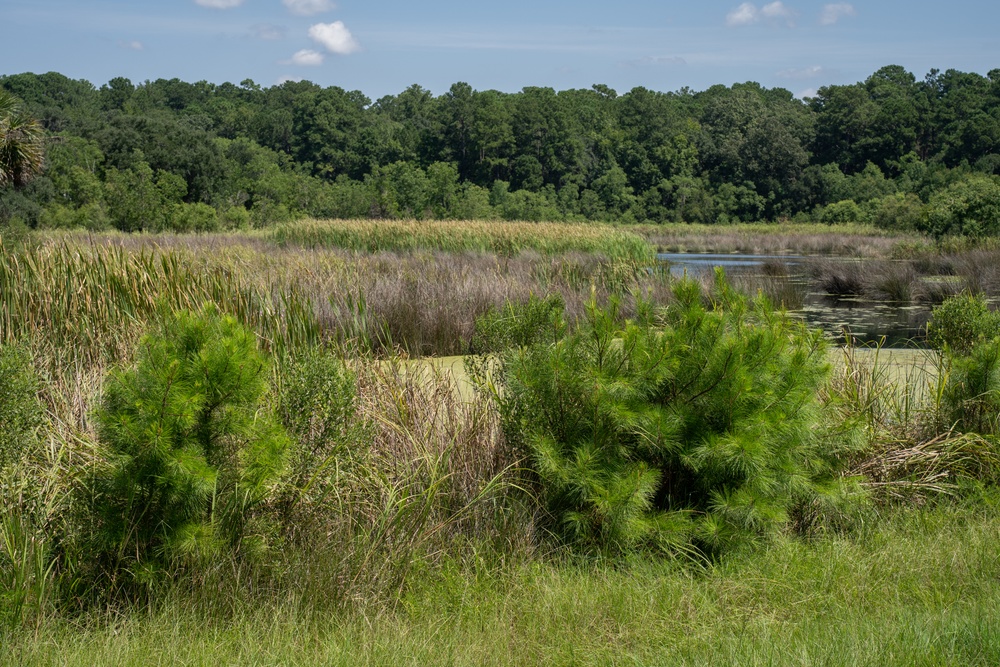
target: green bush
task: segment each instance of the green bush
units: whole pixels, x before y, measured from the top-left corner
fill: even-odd
[[[950,297],[933,310],[927,333],[929,343],[942,352],[940,374],[944,382],[940,396],[944,428],[989,435],[1000,432],[1000,336],[1000,314],[990,310],[984,295],[964,293]]]
[[[189,232],[206,232],[217,231],[220,227],[219,215],[215,208],[203,203],[188,204],[180,203],[172,206],[170,215],[166,225],[168,230],[182,233]]]
[[[251,214],[244,206],[232,206],[223,210],[219,216],[220,225],[225,229],[234,229],[241,230],[248,229],[251,225]]]
[[[521,348],[506,355],[504,383],[498,393],[506,438],[529,457],[551,531],[568,543],[613,553],[647,545],[669,550],[695,547],[707,553],[774,534],[790,524],[797,508],[821,499],[844,497],[845,486],[833,473],[845,442],[825,441],[818,390],[827,373],[823,336],[772,308],[762,297],[752,302],[731,290],[720,272],[707,306],[699,284],[684,279],[675,286],[676,303],[660,311],[641,303],[637,320],[621,322],[615,301],[605,310],[591,303],[583,326],[556,343]]]
[[[997,235],[1000,230],[1000,179],[991,176],[971,175],[950,185],[942,191],[936,192],[931,198],[927,208],[927,213],[922,223],[923,230],[939,239],[945,236],[967,236],[975,238]]]
[[[260,511],[283,469],[288,438],[278,423],[263,409],[269,367],[257,347],[255,336],[231,317],[220,315],[213,305],[196,313],[180,311],[142,339],[134,365],[114,371],[107,381],[97,418],[100,439],[108,451],[107,464],[96,474],[94,499],[97,522],[95,554],[112,580],[147,583],[180,566],[199,566],[225,552],[238,557],[252,556],[266,546],[267,528]]]
[[[78,208],[56,204],[51,205],[42,210],[39,220],[39,227],[53,229],[84,228],[95,231],[107,228],[109,223],[103,204],[99,203],[87,203]]]
[[[995,338],[974,345],[962,355],[951,358],[943,393],[942,400],[947,427],[963,432],[969,432],[987,435],[1000,433],[1000,339]]]
[[[979,344],[987,341],[1000,334],[1000,315],[989,310],[985,295],[964,293],[949,298],[933,309],[931,318],[927,328],[927,340],[934,348],[954,354],[966,354]]]
[[[857,223],[863,221],[864,215],[860,207],[854,201],[849,199],[832,203],[824,208],[820,218],[823,223],[830,224],[840,224]]]
[[[870,203],[872,212],[871,216],[872,224],[881,229],[914,230],[920,226],[924,210],[924,206],[917,195],[910,193],[897,193],[872,200]]]

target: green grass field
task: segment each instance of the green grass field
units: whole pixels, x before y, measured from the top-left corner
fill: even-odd
[[[718,665],[873,665],[882,666],[995,665],[1000,663],[1000,505],[996,496],[961,504],[919,509],[901,508],[884,515],[873,514],[867,528],[852,536],[828,535],[809,541],[785,538],[754,554],[736,554],[710,569],[643,560],[614,564],[571,564],[542,559],[499,567],[474,561],[447,566],[416,581],[393,609],[359,603],[354,609],[319,613],[294,601],[240,602],[206,611],[183,599],[168,600],[149,612],[78,619],[52,619],[10,641],[0,655],[0,664],[119,665]]]

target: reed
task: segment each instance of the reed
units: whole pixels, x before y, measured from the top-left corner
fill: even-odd
[[[308,248],[337,248],[367,252],[430,250],[448,252],[472,252],[496,254],[501,257],[511,257],[528,250],[547,255],[576,251],[602,254],[608,257],[649,262],[652,258],[650,248],[642,238],[623,228],[590,224],[478,221],[304,220],[271,227],[260,233],[263,238],[282,246],[298,246]]]
[[[213,302],[258,332],[270,347],[279,348],[317,341],[318,325],[295,285],[283,285],[277,290],[267,290],[268,284],[234,265],[194,266],[179,253],[148,251],[132,252],[114,245],[52,243],[16,250],[0,242],[0,343],[34,337],[54,350],[70,351],[91,362],[101,357],[122,358],[144,326],[162,312],[198,308],[202,303]]]
[[[413,355],[449,355],[465,353],[476,318],[490,307],[527,299],[530,294],[560,293],[570,318],[580,315],[593,287],[600,300],[610,294],[636,291],[664,295],[666,278],[640,259],[578,251],[551,256],[528,250],[512,256],[467,251],[451,252],[425,250],[365,252],[326,248],[279,247],[258,237],[234,235],[145,236],[62,234],[38,237],[36,244],[16,247],[0,243],[0,342],[34,337],[49,347],[52,356],[78,356],[90,364],[101,358],[120,359],[127,355],[142,328],[162,313],[212,302],[260,335],[266,349],[277,351],[311,345],[327,340],[348,341],[389,356],[398,349]]]
[[[933,247],[921,236],[890,231],[867,225],[852,224],[848,225],[784,224],[758,224],[720,225],[676,224],[631,226],[631,230],[642,236],[661,252],[734,252],[771,255],[794,254],[822,256],[870,257],[888,257],[898,253],[900,247],[919,248]]]

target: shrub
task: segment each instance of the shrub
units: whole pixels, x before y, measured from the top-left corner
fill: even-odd
[[[1000,315],[990,310],[983,294],[962,293],[949,298],[933,310],[931,320],[928,325],[928,342],[941,352],[939,374],[943,381],[940,397],[940,406],[945,428],[967,433],[990,435],[1000,432]]]
[[[153,582],[161,573],[180,565],[199,565],[224,552],[242,556],[255,553],[265,546],[266,530],[256,518],[283,466],[287,436],[262,407],[268,371],[253,334],[228,316],[221,316],[213,305],[196,312],[179,311],[142,340],[134,366],[117,370],[109,376],[97,417],[100,438],[108,451],[107,464],[95,478],[95,510],[99,520],[95,547],[110,578],[126,573],[136,582]]]
[[[66,206],[59,204],[53,204],[43,209],[39,217],[38,224],[39,228],[54,229],[68,229],[82,226],[82,222],[79,214],[79,209],[70,206]]]
[[[822,222],[828,224],[840,224],[855,223],[863,221],[864,216],[860,207],[852,200],[843,200],[829,205],[824,208],[821,217]]]
[[[949,235],[959,235],[977,238],[987,236],[995,236],[1000,230],[1000,180],[990,176],[972,175],[935,194],[931,199],[927,208],[927,214],[922,222],[923,230],[938,238]]]
[[[895,193],[872,201],[872,224],[876,227],[882,229],[913,230],[920,226],[923,212],[923,205],[918,196],[911,193]]]
[[[931,318],[927,328],[927,340],[934,348],[956,354],[966,354],[978,344],[985,342],[1000,333],[1000,316],[990,311],[984,295],[978,294],[962,293],[946,299],[938,306],[933,309]]]
[[[213,207],[203,203],[188,204],[180,203],[173,206],[171,210],[169,219],[166,224],[168,230],[178,232],[206,232],[217,231],[220,227],[218,212]]]
[[[219,218],[221,226],[226,229],[248,229],[251,225],[251,213],[243,206],[232,206],[223,210]]]
[[[676,303],[659,312],[642,303],[637,320],[621,323],[615,300],[605,310],[591,303],[583,326],[557,343],[522,348],[507,355],[504,385],[499,393],[506,437],[530,459],[548,519],[548,528],[567,543],[613,552],[650,544],[665,549],[697,547],[707,552],[774,534],[789,524],[795,507],[823,496],[838,497],[845,486],[832,481],[838,448],[822,441],[821,406],[816,392],[827,373],[822,336],[770,307],[762,297],[752,303],[731,289],[720,272],[706,308],[700,286],[686,279],[675,286]]]
[[[490,204],[489,198],[490,194],[486,188],[470,183],[465,183],[460,188],[454,208],[453,217],[460,220],[490,220],[497,216]]]
[[[943,393],[942,401],[948,426],[960,432],[971,432],[988,435],[1000,432],[1000,339],[994,339],[973,345],[963,355],[952,358]]]

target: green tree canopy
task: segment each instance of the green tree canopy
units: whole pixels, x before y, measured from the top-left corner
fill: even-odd
[[[7,91],[0,89],[0,187],[8,186],[23,187],[42,170],[44,154],[44,134],[40,123],[27,112],[22,102]]]

